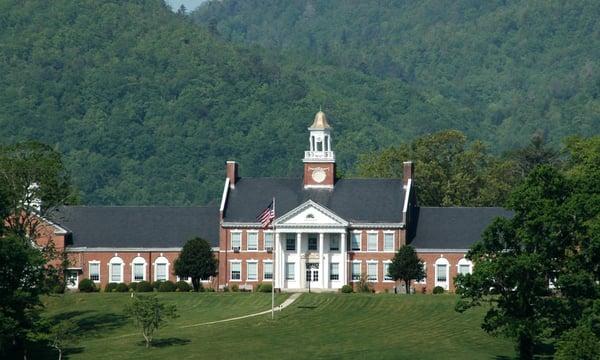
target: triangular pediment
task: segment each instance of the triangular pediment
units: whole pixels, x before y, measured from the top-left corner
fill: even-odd
[[[312,225],[317,226],[348,226],[348,222],[327,208],[311,200],[309,200],[285,214],[275,221],[275,226],[308,226]]]

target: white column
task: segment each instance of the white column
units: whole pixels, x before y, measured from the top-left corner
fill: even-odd
[[[342,260],[340,264],[340,279],[343,285],[347,284],[347,262],[346,258],[347,254],[347,248],[346,233],[344,232],[345,233],[341,233],[341,240],[340,238],[341,246],[341,258]]]
[[[275,281],[274,279],[273,284],[274,288],[282,288],[283,280],[284,275],[280,272],[281,264],[283,261],[283,256],[281,256],[281,251],[282,249],[280,241],[280,234],[277,232],[275,235],[275,245],[274,243],[275,248],[273,252],[273,269]]]
[[[319,236],[319,274],[320,272],[319,283],[322,285],[319,287],[323,288],[325,287],[324,278],[325,271],[324,270],[323,252],[324,242],[324,233],[320,233]]]
[[[304,278],[304,277],[301,270],[302,270],[301,248],[301,241],[302,233],[297,233],[296,246],[297,255],[296,270],[296,278],[298,286],[298,288],[303,288]]]

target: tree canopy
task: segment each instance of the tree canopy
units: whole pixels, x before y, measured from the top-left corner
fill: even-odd
[[[459,275],[457,279],[457,292],[462,298],[456,308],[461,311],[484,302],[491,304],[482,326],[487,332],[503,334],[515,338],[522,358],[532,358],[535,344],[547,338],[556,339],[569,330],[578,326],[585,313],[600,296],[600,273],[599,269],[600,239],[600,164],[597,151],[600,137],[587,139],[571,138],[568,147],[570,153],[567,170],[561,171],[549,165],[541,165],[535,168],[510,196],[507,205],[515,212],[512,218],[497,218],[485,231],[481,240],[472,246],[466,257],[475,263],[473,274]],[[584,328],[577,330],[582,334],[591,329]]]
[[[211,277],[216,275],[218,267],[218,262],[210,245],[206,240],[199,238],[194,238],[188,241],[187,241],[177,259],[175,260],[174,267],[175,274],[180,277],[190,277],[195,291],[199,291],[201,279],[208,279]]]
[[[397,252],[392,260],[392,262],[389,266],[389,274],[395,281],[400,280],[405,283],[406,294],[410,294],[410,284],[412,280],[419,281],[423,280],[426,275],[423,265],[423,261],[418,256],[414,248],[409,245],[403,245]]]

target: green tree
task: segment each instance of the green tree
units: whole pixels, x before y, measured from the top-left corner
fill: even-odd
[[[512,219],[498,218],[485,231],[481,240],[474,244],[467,255],[475,264],[473,274],[457,276],[457,292],[461,298],[456,309],[462,311],[473,306],[478,306],[485,302],[491,305],[481,327],[493,334],[503,334],[516,339],[517,347],[522,358],[532,358],[535,343],[547,336],[554,338],[576,326],[583,313],[600,294],[598,263],[600,240],[598,235],[600,206],[600,164],[593,165],[586,162],[599,157],[596,153],[598,138],[572,142],[573,148],[585,147],[587,151],[571,156],[571,176],[567,176],[547,165],[537,166],[509,197],[508,207],[515,212]],[[550,283],[557,289],[551,290]]]
[[[147,296],[137,295],[132,298],[131,302],[126,306],[125,311],[126,314],[133,319],[134,323],[141,331],[144,339],[146,348],[149,348],[153,339],[154,334],[160,327],[166,323],[166,319],[170,318],[174,318],[178,317],[175,305],[161,303],[155,295]]]
[[[46,259],[42,251],[32,246],[25,239],[15,235],[9,235],[0,239],[0,300],[0,348],[0,353],[8,351],[12,346],[17,351],[26,355],[26,341],[27,337],[35,327],[38,320],[41,307],[40,295],[46,292],[45,282],[47,273],[45,269]]]
[[[218,265],[218,261],[214,255],[213,251],[210,245],[206,240],[197,237],[188,241],[184,246],[179,256],[175,261],[174,266],[174,271],[177,276],[182,277],[190,277],[195,291],[199,291],[201,283],[201,279],[207,279],[212,276],[216,276]]]
[[[42,341],[46,343],[51,347],[58,352],[58,360],[62,360],[64,352],[68,347],[77,343],[78,339],[77,335],[78,327],[75,323],[69,320],[64,320],[52,325],[43,324],[48,328],[42,330],[41,332],[34,333],[31,337],[32,340],[37,341]]]
[[[489,154],[482,142],[478,141],[469,144],[465,135],[458,130],[448,130],[420,137],[409,143],[361,156],[357,164],[358,174],[365,177],[403,177],[403,162],[409,160],[415,161],[414,183],[419,195],[419,204],[427,206],[496,206],[501,204],[510,188],[519,180],[509,162],[502,161]]]
[[[390,276],[396,281],[400,280],[404,282],[407,294],[410,294],[410,285],[412,280],[419,281],[423,280],[426,275],[422,261],[418,256],[414,248],[409,245],[403,245],[397,252],[392,260],[388,271]]]
[[[7,230],[18,235],[34,237],[38,236],[38,228],[41,224],[40,217],[44,217],[59,206],[76,201],[70,182],[69,174],[63,163],[61,154],[44,144],[36,142],[24,142],[0,147],[0,193],[5,203],[5,213],[18,216],[7,216],[5,225]]]
[[[530,173],[536,167],[540,165],[557,165],[559,162],[559,152],[547,144],[543,133],[538,132],[532,136],[528,145],[522,148],[510,151],[506,154],[506,157],[513,160],[522,178]]]

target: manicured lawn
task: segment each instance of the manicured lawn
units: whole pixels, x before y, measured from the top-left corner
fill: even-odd
[[[228,318],[260,311],[270,308],[270,294],[242,293],[162,293],[158,295],[166,302],[176,303],[181,316],[159,331],[154,348],[145,349],[130,320],[123,317],[122,308],[129,299],[129,294],[71,294],[46,299],[46,316],[72,319],[80,326],[82,339],[71,351],[69,359],[129,359],[134,358],[157,359],[178,359],[285,358],[290,359],[307,358],[432,359],[494,359],[514,356],[512,344],[506,340],[489,336],[479,328],[483,311],[472,311],[461,315],[452,309],[457,298],[451,295],[416,295],[412,296],[355,294],[304,294],[292,305],[277,315],[273,322],[268,315],[230,322],[195,327],[181,328],[186,325]],[[283,294],[276,297],[279,304],[288,295]]]

